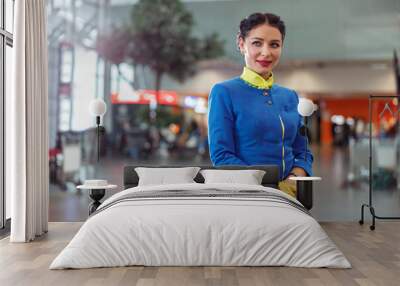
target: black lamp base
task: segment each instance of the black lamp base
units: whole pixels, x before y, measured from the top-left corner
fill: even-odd
[[[93,201],[89,206],[89,215],[90,215],[97,210],[97,209],[101,204],[100,200],[104,197],[105,193],[105,189],[91,189],[89,192],[89,196]]]
[[[307,210],[310,210],[313,206],[313,181],[309,180],[298,180],[297,183],[297,200],[301,202]]]

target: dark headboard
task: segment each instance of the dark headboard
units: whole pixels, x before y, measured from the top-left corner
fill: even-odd
[[[263,178],[262,183],[263,186],[271,187],[276,188],[278,187],[279,177],[279,167],[275,165],[261,165],[259,166],[216,166],[218,167],[210,166],[198,166],[202,169],[219,169],[230,170],[251,169],[262,170],[267,171]],[[125,189],[133,187],[137,187],[139,179],[137,174],[134,169],[137,167],[160,168],[186,167],[188,166],[147,166],[140,165],[136,166],[124,166],[124,176],[123,178],[124,188]],[[198,183],[204,183],[204,179],[199,171],[194,180]]]

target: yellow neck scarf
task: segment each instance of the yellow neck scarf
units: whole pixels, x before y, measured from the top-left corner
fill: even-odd
[[[252,86],[259,89],[270,89],[274,83],[273,74],[271,73],[270,77],[267,79],[265,79],[257,73],[246,67],[244,67],[243,71],[240,77],[242,79],[247,83]]]

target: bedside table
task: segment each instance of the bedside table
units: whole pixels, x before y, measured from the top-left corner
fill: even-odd
[[[296,181],[297,195],[296,199],[302,203],[306,209],[310,210],[313,206],[313,181],[322,181],[321,177],[296,177],[292,176],[294,177],[289,177],[289,180]]]
[[[77,186],[78,189],[89,190],[89,196],[93,201],[90,203],[89,208],[89,216],[94,212],[97,210],[97,209],[101,204],[100,200],[104,197],[106,188],[107,189],[113,189],[117,187],[117,185],[113,185],[107,184],[106,180],[86,180],[84,185],[81,185]],[[91,184],[87,182],[89,181],[101,181],[106,183],[104,184]]]

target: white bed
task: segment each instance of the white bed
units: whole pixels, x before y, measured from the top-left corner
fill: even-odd
[[[72,240],[50,265],[50,269],[108,267],[135,265],[158,266],[276,266],[350,268],[350,263],[330,239],[315,219],[302,208],[300,203],[276,189],[262,186],[231,184],[207,184],[191,183],[150,186],[140,186],[127,189],[109,198],[101,205],[96,213],[87,220]],[[153,197],[155,193],[175,192],[174,196]],[[203,194],[200,196],[190,196],[190,193]],[[214,195],[227,193],[226,197]],[[148,199],[146,194],[152,194]]]

